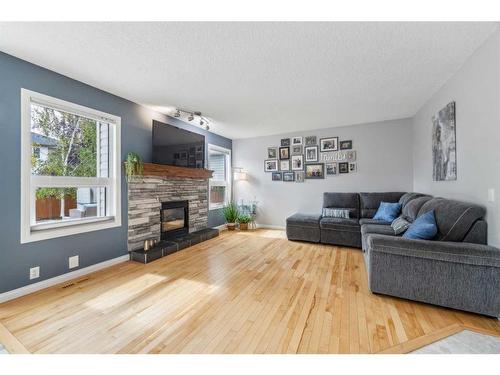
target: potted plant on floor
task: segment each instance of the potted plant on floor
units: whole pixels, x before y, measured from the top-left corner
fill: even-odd
[[[252,217],[250,215],[246,214],[242,215],[239,215],[238,217],[239,229],[244,231],[248,230],[248,224],[252,219]]]
[[[235,230],[236,222],[238,218],[238,210],[236,205],[232,202],[231,202],[223,208],[223,212],[227,225],[227,229],[230,230]]]

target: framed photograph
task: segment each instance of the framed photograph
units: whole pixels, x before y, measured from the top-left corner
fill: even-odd
[[[352,173],[357,172],[357,163],[355,162],[350,162],[349,165],[349,173]]]
[[[280,171],[290,171],[290,160],[280,160],[280,164],[279,167]]]
[[[326,138],[320,139],[320,151],[323,152],[334,151],[338,151],[338,137],[329,137],[331,138]]]
[[[290,158],[290,148],[288,147],[280,147],[279,150],[279,156],[280,160],[285,160]]]
[[[284,147],[289,147],[290,145],[290,138],[283,138],[285,139],[281,139],[281,146]]]
[[[304,182],[305,177],[305,173],[302,171],[298,171],[300,172],[295,172],[295,182],[301,183]]]
[[[311,162],[317,162],[318,160],[318,146],[307,146],[309,147],[305,147],[305,161],[306,163]]]
[[[292,140],[292,146],[295,145],[302,145],[303,139],[302,137],[293,137]]]
[[[349,173],[349,163],[345,162],[341,162],[343,163],[338,163],[338,171],[340,174]]]
[[[272,172],[272,181],[282,181],[282,173],[280,172]]]
[[[295,173],[293,172],[284,172],[283,175],[283,181],[288,182],[293,182],[295,179]]]
[[[278,160],[265,160],[264,163],[264,168],[265,172],[273,172],[278,171]]]
[[[356,151],[349,150],[344,153],[346,153],[346,157],[345,160],[352,162],[356,161]]]
[[[299,170],[303,170],[304,161],[303,160],[303,155],[292,155],[291,158],[291,169],[294,171]]]
[[[338,163],[326,163],[325,165],[326,171],[326,175],[329,176],[336,176],[338,172]]]
[[[291,155],[302,155],[303,153],[303,146],[301,145],[292,145],[291,148]]]
[[[277,159],[278,157],[278,148],[276,147],[268,147],[268,159]]]
[[[307,136],[309,137],[305,137],[305,146],[313,146],[317,145],[317,137],[315,136]]]
[[[308,179],[324,179],[324,164],[322,163],[318,163],[314,164],[306,164],[305,167],[305,178]]]
[[[340,150],[348,150],[352,149],[352,140],[349,140],[345,141],[340,141]]]

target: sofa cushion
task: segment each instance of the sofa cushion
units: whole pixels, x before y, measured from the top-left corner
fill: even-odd
[[[339,193],[327,192],[323,194],[323,208],[349,209],[350,214],[350,218],[359,218],[359,197],[357,193]]]
[[[378,220],[371,218],[363,218],[359,220],[359,224],[362,225],[368,224],[383,225],[389,225],[392,223],[382,220]]]
[[[420,193],[412,192],[407,192],[409,193],[405,193],[400,199],[399,202],[402,206],[403,207],[412,200],[418,198],[426,196],[428,196],[428,195]]]
[[[350,218],[350,210],[348,209],[328,208],[323,208],[322,213],[322,217],[344,218]]]
[[[401,216],[397,218],[391,223],[391,226],[397,236],[398,235],[403,233],[410,227],[411,223],[403,217]]]
[[[369,224],[365,224],[361,226],[361,232],[364,237],[364,235],[373,234],[381,234],[386,235],[395,236],[395,234],[393,228],[389,225]]]
[[[429,240],[433,239],[436,235],[438,231],[435,217],[433,209],[431,211],[419,216],[410,226],[403,235],[403,238],[408,239],[412,239]]]
[[[401,212],[401,203],[396,203],[382,202],[381,201],[380,206],[375,215],[373,219],[386,221],[391,222],[397,218]]]
[[[373,218],[379,207],[382,201],[387,202],[394,203],[398,203],[400,199],[404,194],[403,192],[382,192],[380,193],[359,193],[360,199],[361,218]]]
[[[420,210],[423,205],[424,204],[432,198],[431,196],[422,196],[424,197],[419,197],[407,202],[407,204],[403,206],[402,211],[402,216],[407,220],[412,223],[417,217]]]
[[[287,226],[297,226],[310,227],[314,227],[318,228],[319,226],[319,222],[321,218],[321,215],[297,213],[287,218],[286,221]]]
[[[322,218],[320,221],[320,225],[321,229],[338,230],[340,231],[344,230],[351,231],[360,231],[360,227],[358,219],[330,218]]]
[[[462,241],[476,221],[484,218],[486,212],[485,208],[475,204],[447,199],[441,198],[433,198],[422,205],[418,215],[421,216],[429,211],[434,210],[438,231],[435,240],[458,242]]]

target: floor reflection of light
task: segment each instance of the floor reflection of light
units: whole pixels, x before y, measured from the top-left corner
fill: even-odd
[[[283,230],[261,229],[257,229],[259,230],[239,231],[235,232],[237,235],[257,237],[268,238],[277,238],[286,239],[285,233]]]

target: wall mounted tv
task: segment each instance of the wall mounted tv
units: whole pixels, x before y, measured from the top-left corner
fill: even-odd
[[[152,163],[195,168],[204,168],[205,162],[205,136],[170,125],[153,120],[152,144],[153,148]]]

